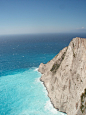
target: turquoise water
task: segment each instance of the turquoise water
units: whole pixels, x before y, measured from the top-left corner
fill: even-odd
[[[1,77],[0,82],[0,115],[65,115],[61,113],[56,111],[51,104],[49,99],[47,95],[47,92],[45,88],[42,83],[41,81],[40,83],[40,78],[41,74],[37,71],[37,68],[31,68],[31,69],[16,73],[17,74],[9,75]]]
[[[41,75],[37,70],[38,66],[39,68],[40,63],[46,63],[50,60],[63,48],[69,44],[70,40],[74,37],[78,36],[85,37],[86,35],[86,34],[77,35],[75,34],[47,34],[43,35],[26,35],[6,36],[0,36],[0,115],[64,115],[64,113],[59,112],[55,109],[53,107],[51,103],[50,104],[50,99],[48,98],[46,89],[45,88],[40,80]]]

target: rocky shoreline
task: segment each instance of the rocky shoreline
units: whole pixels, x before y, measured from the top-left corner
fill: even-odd
[[[62,112],[67,113],[67,115],[86,115],[86,40],[85,38],[81,38],[78,37],[74,38],[73,39],[70,43],[68,47],[66,47],[59,52],[53,59],[46,64],[41,63],[39,67],[38,71],[42,73],[41,79],[40,79],[44,84],[48,92],[48,95],[51,101],[51,102],[55,108]]]

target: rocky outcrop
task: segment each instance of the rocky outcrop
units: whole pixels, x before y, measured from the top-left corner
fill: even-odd
[[[39,70],[42,74],[41,79],[46,87],[47,91],[48,91],[48,95],[50,98],[51,102],[55,108],[62,112],[68,113],[66,114],[69,115],[86,115],[86,39],[84,38],[75,37],[70,43],[69,46],[64,48],[64,49],[60,51],[58,55],[57,55],[50,61],[46,64],[41,63],[39,67]]]

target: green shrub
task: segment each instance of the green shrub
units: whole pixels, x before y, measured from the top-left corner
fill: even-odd
[[[85,88],[84,93],[82,93],[81,98],[81,104],[80,108],[83,114],[84,110],[85,112],[86,106],[86,102],[84,102],[86,97],[86,90]]]
[[[58,61],[53,65],[51,70],[50,71],[54,73],[56,73],[56,72],[63,60],[65,56],[66,52],[65,51],[59,60],[58,58]]]
[[[59,68],[60,64],[55,64],[51,67],[53,68],[49,71],[51,71],[55,73],[58,68]]]

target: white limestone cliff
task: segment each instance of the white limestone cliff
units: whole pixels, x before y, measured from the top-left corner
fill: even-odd
[[[75,37],[70,43],[69,46],[64,48],[64,49],[60,51],[58,55],[57,55],[50,61],[46,64],[41,63],[39,67],[39,71],[42,73],[41,80],[44,84],[48,92],[48,95],[54,107],[60,111],[67,113],[67,115],[86,115],[86,39],[84,38]]]

